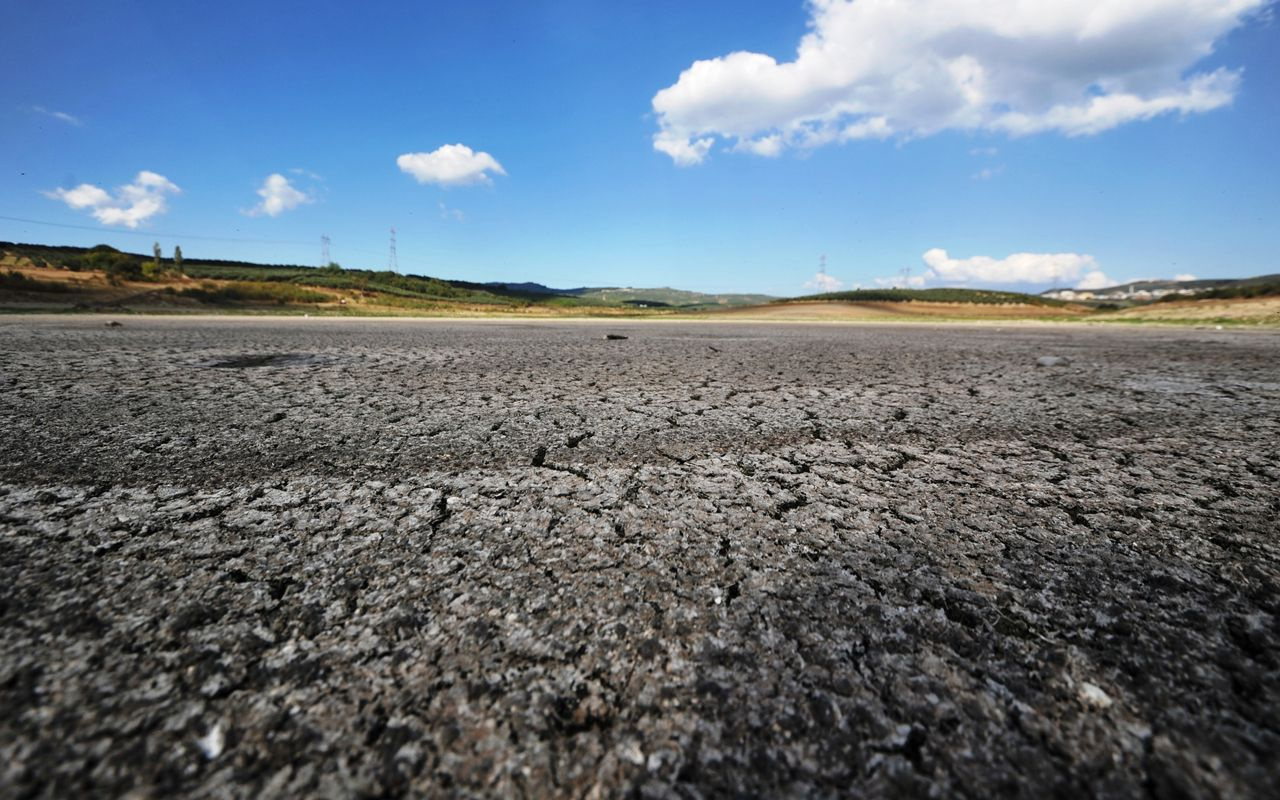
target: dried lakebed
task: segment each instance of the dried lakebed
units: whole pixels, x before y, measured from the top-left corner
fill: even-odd
[[[536,796],[898,795],[905,796],[1264,796],[1280,782],[1280,421],[1280,336],[1264,333],[1064,327],[892,327],[129,318],[109,329],[101,318],[0,318],[0,795],[376,796],[398,794]]]

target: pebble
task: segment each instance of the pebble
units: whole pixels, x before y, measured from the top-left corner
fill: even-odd
[[[1058,356],[1042,356],[1035,361],[1038,367],[1052,367],[1067,366],[1071,363],[1069,358]]]

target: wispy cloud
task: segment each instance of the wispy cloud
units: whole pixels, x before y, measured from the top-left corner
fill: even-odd
[[[843,287],[844,283],[840,280],[820,271],[804,283],[804,288],[814,290],[821,292],[833,292],[838,291]]]
[[[926,276],[922,275],[913,275],[905,274],[900,276],[880,277],[872,279],[877,286],[888,288],[924,288],[926,281]]]
[[[122,225],[129,228],[137,228],[142,222],[167,211],[167,196],[181,193],[180,188],[162,175],[144,170],[138,173],[133,182],[119,187],[114,195],[95,185],[81,184],[71,189],[58,189],[42,192],[45,196],[62,202],[72,209],[89,211],[97,220],[106,225]]]
[[[1002,164],[997,166],[984,168],[972,174],[971,178],[975,180],[989,180],[1003,173],[1005,166]]]
[[[76,116],[66,112],[49,109],[43,106],[31,106],[29,110],[36,113],[53,118],[70,125],[78,127],[85,125],[83,120]]]
[[[458,222],[466,222],[466,215],[462,210],[448,207],[442,200],[438,205],[440,212],[441,219],[451,219]]]

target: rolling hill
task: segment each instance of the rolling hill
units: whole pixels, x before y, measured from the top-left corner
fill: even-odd
[[[216,282],[214,286],[182,286],[180,280],[149,281],[175,291],[155,300],[193,299],[206,304],[345,302],[374,299],[391,306],[412,308],[418,305],[460,304],[506,308],[538,306],[550,309],[687,310],[756,304],[774,299],[765,295],[711,294],[665,288],[650,289],[599,287],[556,289],[532,282],[476,282],[403,274],[387,271],[281,264],[263,264],[228,260],[191,258],[175,264],[172,259],[162,259],[162,266],[193,280]],[[119,251],[104,245],[92,248],[0,242],[4,259],[0,267],[24,264],[85,274],[100,271],[120,282],[143,281],[143,267],[153,260],[146,255]],[[37,282],[9,279],[9,290],[67,294],[66,287],[55,289]],[[142,299],[136,292],[129,296],[136,302]],[[324,295],[323,290],[334,290],[338,294]],[[300,291],[302,286],[322,293]]]

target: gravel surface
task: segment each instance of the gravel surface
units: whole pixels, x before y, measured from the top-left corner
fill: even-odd
[[[101,317],[0,319],[0,796],[379,796],[386,795],[617,796],[1268,796],[1280,782],[1280,334],[1067,327],[935,327],[127,318],[111,329]]]

